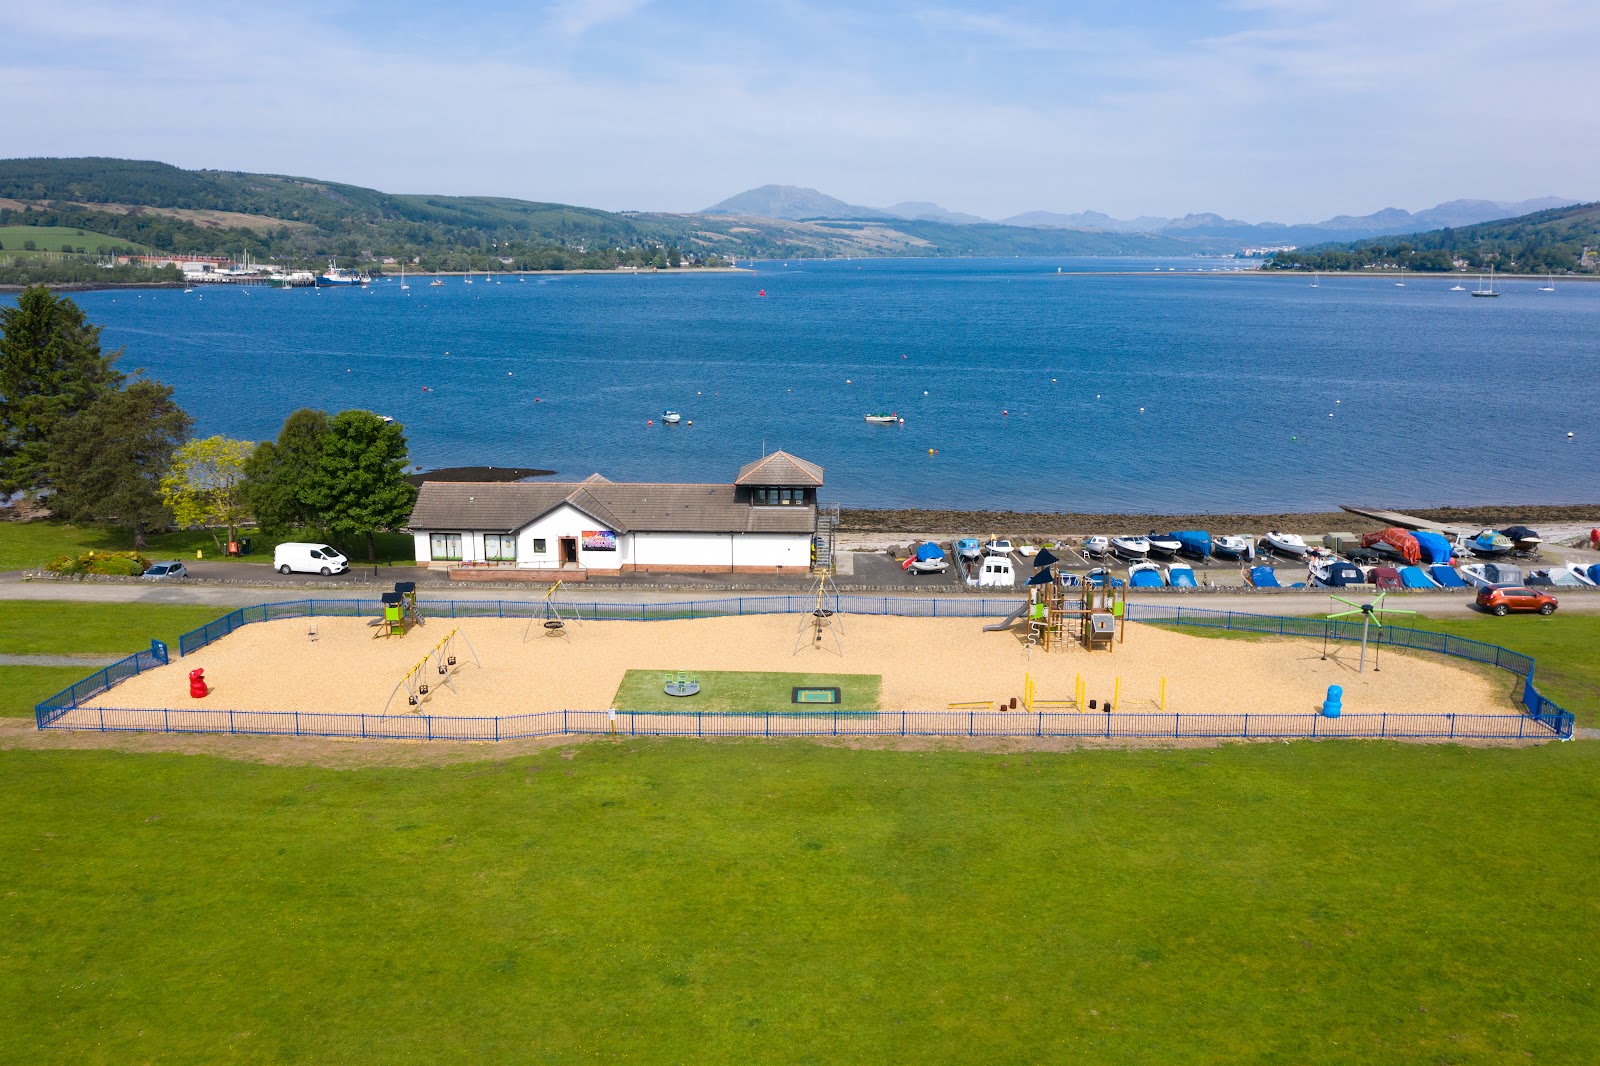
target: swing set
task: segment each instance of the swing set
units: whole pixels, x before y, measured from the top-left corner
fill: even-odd
[[[453,629],[416,664],[409,670],[392,691],[381,713],[386,713],[390,705],[403,688],[407,694],[407,703],[411,713],[420,713],[420,706],[433,690],[429,680],[438,677],[434,683],[447,686],[459,695],[453,680],[453,675],[458,667],[457,642],[470,654],[472,663],[481,669],[481,663],[470,641],[458,626]]]

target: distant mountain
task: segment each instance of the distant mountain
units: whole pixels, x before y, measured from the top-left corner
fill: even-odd
[[[1135,232],[1156,233],[1174,220],[1153,216],[1144,216],[1131,220],[1121,220],[1097,211],[1090,210],[1071,214],[1065,214],[1046,211],[1033,211],[1013,216],[1003,220],[1004,224],[1027,227],[1075,229],[1093,231],[1130,233]]]
[[[1541,273],[1594,272],[1600,269],[1600,256],[1592,250],[1600,247],[1600,202],[1560,207],[1488,222],[1339,243],[1329,243],[1278,254],[1267,261],[1268,268],[1327,272],[1381,268],[1441,272],[1455,270]]]
[[[819,218],[844,219],[880,219],[896,217],[883,211],[848,203],[810,188],[785,185],[769,184],[740,193],[702,210],[701,214],[744,216],[794,221]]]
[[[901,202],[884,209],[889,214],[903,219],[945,222],[960,225],[989,223],[990,220],[974,215],[948,210],[935,203],[927,202]]]

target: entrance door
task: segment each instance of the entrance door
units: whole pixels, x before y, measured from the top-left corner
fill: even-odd
[[[561,537],[559,541],[559,556],[561,566],[576,566],[578,562],[577,538],[571,537]]]

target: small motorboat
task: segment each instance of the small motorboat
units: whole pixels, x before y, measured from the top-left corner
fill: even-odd
[[[984,544],[982,549],[986,555],[1009,556],[1014,549],[1011,540],[1004,538],[994,538]]]
[[[1247,584],[1255,588],[1280,588],[1285,587],[1278,581],[1274,568],[1267,566],[1255,566],[1246,570],[1244,574]]]
[[[1395,590],[1405,587],[1399,569],[1391,566],[1379,566],[1369,569],[1367,576],[1368,582],[1381,590]]]
[[[1086,587],[1097,589],[1103,587],[1109,582],[1109,586],[1113,588],[1121,588],[1125,585],[1124,581],[1111,575],[1109,569],[1102,567],[1097,567],[1089,571],[1083,578],[1083,583]]]
[[[1311,584],[1321,587],[1340,588],[1365,583],[1365,576],[1361,569],[1353,563],[1332,559],[1312,566],[1309,572]]]
[[[1495,559],[1511,553],[1514,549],[1514,545],[1510,538],[1496,531],[1486,529],[1465,542],[1465,546],[1474,556],[1486,559]]]
[[[980,543],[977,539],[970,537],[963,537],[956,540],[954,545],[957,556],[963,560],[976,560],[981,554],[981,548]]]
[[[864,420],[869,423],[876,424],[896,424],[902,421],[896,413],[880,413],[871,413],[864,415]]]
[[[1184,555],[1202,559],[1209,558],[1212,553],[1212,539],[1208,532],[1203,530],[1188,530],[1169,533],[1168,538],[1178,540],[1182,546],[1180,550]]]
[[[1520,525],[1515,525],[1497,531],[1512,541],[1514,551],[1529,554],[1536,554],[1542,546],[1544,540],[1537,532],[1528,527]]]
[[[668,410],[663,412],[662,419],[663,423],[671,425],[678,424],[681,420],[681,415],[678,411]]]
[[[1288,533],[1273,530],[1268,532],[1264,538],[1268,548],[1275,553],[1293,558],[1304,558],[1309,549],[1302,537],[1296,534]]]
[[[1463,565],[1458,568],[1460,575],[1471,584],[1481,587],[1492,587],[1511,585],[1522,585],[1523,575],[1518,567],[1500,563],[1488,562]]]
[[[1169,586],[1176,588],[1191,588],[1198,587],[1193,569],[1188,563],[1174,562],[1167,565],[1167,577]]]
[[[1600,569],[1600,564],[1585,565],[1585,564],[1569,562],[1565,567],[1566,571],[1576,577],[1581,584],[1592,587],[1600,583],[1596,576],[1596,571]]]
[[[1106,536],[1096,535],[1085,538],[1084,551],[1086,555],[1096,558],[1103,558],[1110,549],[1110,541]]]
[[[1378,532],[1365,534],[1361,539],[1362,547],[1375,551],[1385,556],[1399,559],[1410,565],[1417,565],[1421,560],[1421,547],[1415,535],[1409,531],[1394,526]]]
[[[1165,587],[1166,582],[1159,565],[1148,561],[1131,563],[1128,569],[1129,577],[1129,587],[1136,588],[1156,588]]]
[[[1142,536],[1119,536],[1110,538],[1110,549],[1117,555],[1125,559],[1134,560],[1141,560],[1149,557],[1150,547],[1148,540]]]
[[[1172,534],[1161,535],[1152,530],[1146,538],[1148,545],[1149,554],[1153,557],[1172,558],[1183,548],[1183,542]]]
[[[1542,568],[1529,571],[1526,577],[1526,582],[1529,586],[1572,587],[1587,587],[1588,582],[1580,579],[1576,573],[1565,568]]]
[[[1468,585],[1454,567],[1443,564],[1436,564],[1429,567],[1429,574],[1441,588],[1466,588]]]
[[[1212,553],[1221,559],[1254,559],[1255,545],[1253,539],[1244,535],[1225,535],[1212,538]]]
[[[1400,568],[1400,577],[1405,588],[1412,589],[1432,589],[1440,587],[1438,583],[1431,578],[1423,568],[1417,565],[1410,565]]]
[[[948,560],[942,548],[930,541],[922,543],[913,554],[902,564],[903,568],[913,574],[942,574],[947,572],[949,567]]]

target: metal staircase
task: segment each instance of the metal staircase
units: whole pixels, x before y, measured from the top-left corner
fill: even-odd
[[[831,573],[834,567],[837,529],[840,523],[841,508],[839,504],[824,505],[818,504],[817,509],[816,531],[813,538],[812,569],[813,573]]]

